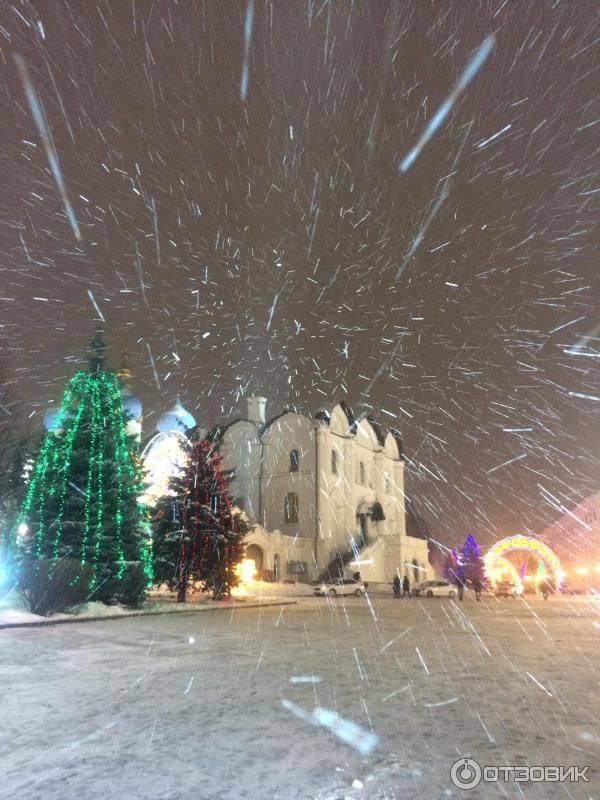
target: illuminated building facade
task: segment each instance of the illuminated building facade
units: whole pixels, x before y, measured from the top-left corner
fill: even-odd
[[[548,545],[558,556],[565,574],[564,578],[566,586],[576,591],[600,590],[600,492],[587,498],[579,504],[571,508],[562,507],[563,513],[539,535],[540,539]]]

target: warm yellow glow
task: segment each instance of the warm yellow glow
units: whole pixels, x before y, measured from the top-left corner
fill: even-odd
[[[599,565],[595,567],[595,571],[600,573],[600,565]]]
[[[577,567],[575,571],[577,575],[586,575],[589,573],[589,569],[586,567]]]
[[[514,564],[504,557],[500,555],[490,564],[491,568],[488,572],[488,564],[486,564],[486,577],[494,584],[508,580],[518,585],[520,584],[520,580],[518,572]]]
[[[556,555],[542,542],[532,537],[519,535],[508,537],[496,543],[485,555],[484,560],[486,575],[493,576],[500,560],[510,564],[504,556],[508,553],[515,550],[525,550],[541,558],[551,570],[556,579],[557,585],[561,585],[562,575],[560,562]],[[538,580],[546,577],[546,573],[537,576]],[[519,583],[518,574],[515,568],[515,574]]]
[[[235,568],[235,574],[239,577],[240,581],[237,587],[234,587],[231,592],[233,596],[238,598],[247,596],[249,594],[248,589],[254,582],[255,577],[257,573],[256,565],[253,559],[243,559]]]
[[[245,559],[239,563],[235,569],[236,574],[240,577],[240,582],[243,584],[251,583],[254,579],[256,575],[256,565],[254,559]]]

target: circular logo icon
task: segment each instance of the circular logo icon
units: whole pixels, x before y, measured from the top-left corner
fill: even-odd
[[[482,776],[482,770],[479,764],[474,759],[468,758],[462,758],[453,763],[450,772],[451,782],[458,788],[467,790],[475,788],[480,783]]]

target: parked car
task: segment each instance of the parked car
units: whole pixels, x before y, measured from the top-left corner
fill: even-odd
[[[430,598],[435,597],[446,597],[453,598],[456,594],[456,587],[448,582],[440,580],[430,580],[417,585],[413,590],[413,594],[416,596],[422,596]]]
[[[366,585],[362,582],[351,579],[344,579],[340,578],[330,582],[324,582],[320,583],[314,587],[314,596],[327,596],[331,597],[353,595],[358,597],[364,595],[366,591]]]
[[[496,583],[494,589],[494,596],[499,597],[520,597],[523,593],[524,590],[523,585],[508,581],[501,581]]]

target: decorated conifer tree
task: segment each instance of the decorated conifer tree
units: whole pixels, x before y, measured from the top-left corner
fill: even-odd
[[[92,343],[89,371],[78,371],[67,386],[60,409],[43,442],[33,470],[15,530],[12,551],[23,572],[40,572],[42,560],[50,583],[59,564],[66,560],[81,565],[75,579],[86,583],[87,597],[105,602],[119,601],[132,605],[139,604],[151,579],[150,528],[144,509],[137,501],[143,490],[137,437],[127,434],[128,417],[123,407],[120,381],[115,373],[104,368],[104,342],[99,331]]]
[[[153,534],[152,560],[153,564],[153,576],[156,584],[166,584],[171,590],[179,587],[179,566],[184,533],[181,520],[181,501],[184,491],[183,474],[171,476],[169,483],[169,492],[158,499],[151,511],[151,523]]]
[[[154,520],[155,543],[154,552],[158,571],[164,576],[170,573],[173,577],[167,580],[177,588],[177,600],[184,603],[189,581],[200,582],[205,590],[211,591],[214,599],[226,598],[240,581],[234,570],[243,557],[243,539],[248,529],[243,516],[235,513],[228,491],[228,482],[221,469],[221,460],[213,442],[197,437],[193,439],[188,463],[182,478],[176,478],[171,485],[176,497],[168,498],[158,505]]]
[[[469,534],[466,539],[462,547],[459,561],[460,571],[465,581],[470,584],[475,580],[479,580],[482,585],[484,581],[484,563],[479,553],[479,549],[473,536]]]
[[[217,556],[210,571],[205,580],[207,587],[212,590],[214,600],[230,596],[231,590],[239,584],[240,580],[237,568],[243,559],[245,550],[245,538],[251,529],[246,516],[238,508],[232,507],[231,528],[225,535],[222,547],[217,550]]]

